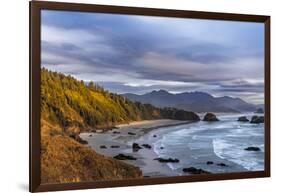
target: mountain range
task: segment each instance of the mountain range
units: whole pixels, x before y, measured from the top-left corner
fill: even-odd
[[[219,97],[215,97],[207,93],[195,91],[196,92],[185,92],[177,94],[172,94],[165,90],[157,90],[159,91],[154,90],[154,91],[145,94],[139,95],[130,93],[122,94],[127,98],[133,101],[137,101],[143,103],[148,103],[153,105],[157,107],[173,107],[189,111],[198,112],[253,112],[257,110],[260,106],[253,104],[247,102],[241,99],[228,96]]]

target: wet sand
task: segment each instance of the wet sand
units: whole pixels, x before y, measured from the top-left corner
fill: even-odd
[[[133,122],[126,124],[116,125],[117,128],[112,130],[101,133],[81,133],[80,136],[83,139],[87,141],[89,146],[99,153],[111,157],[113,157],[121,153],[126,155],[130,155],[138,159],[136,160],[124,160],[124,162],[137,166],[142,170],[144,178],[150,176],[156,177],[165,176],[175,176],[181,174],[169,168],[166,163],[161,163],[154,159],[158,157],[156,153],[153,150],[153,143],[157,138],[157,136],[147,135],[150,131],[167,127],[191,123],[193,121],[182,121],[166,119],[160,119],[158,120],[152,120]],[[148,149],[143,147],[138,151],[133,151],[132,146],[136,141],[140,146],[147,143],[152,146],[152,148]],[[120,146],[117,148],[113,148],[110,146]],[[99,148],[104,145],[107,148]]]

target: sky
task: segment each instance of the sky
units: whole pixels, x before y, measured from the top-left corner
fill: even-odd
[[[41,15],[41,66],[51,70],[69,74],[80,80],[93,81],[109,90],[120,94],[127,93],[143,94],[155,90],[163,89],[175,93],[198,91],[210,93],[214,96],[229,96],[241,98],[248,102],[256,104],[264,104],[264,23],[228,21],[143,16],[65,11],[42,10]]]

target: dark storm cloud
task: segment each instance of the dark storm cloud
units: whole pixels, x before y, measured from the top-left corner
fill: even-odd
[[[172,92],[181,92],[193,90],[200,90],[222,95],[226,93],[235,93],[252,92],[252,95],[262,93],[263,83],[256,85],[256,81],[263,79],[263,25],[257,23],[235,22],[166,18],[139,16],[130,16],[114,14],[100,14],[60,11],[42,11],[42,66],[68,74],[71,74],[80,79],[98,81],[107,88],[120,93],[129,92],[148,92],[154,89],[165,89]],[[237,80],[251,79],[252,81],[241,83]]]

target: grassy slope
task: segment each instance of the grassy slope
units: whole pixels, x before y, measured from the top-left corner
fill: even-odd
[[[114,159],[98,154],[88,147],[79,143],[61,132],[62,130],[59,126],[55,126],[43,120],[42,119],[41,128],[41,134],[42,138],[41,143],[41,179],[42,183],[53,183],[76,182],[85,181],[108,180],[113,180],[129,178],[138,178],[142,176],[141,171],[137,168]]]

